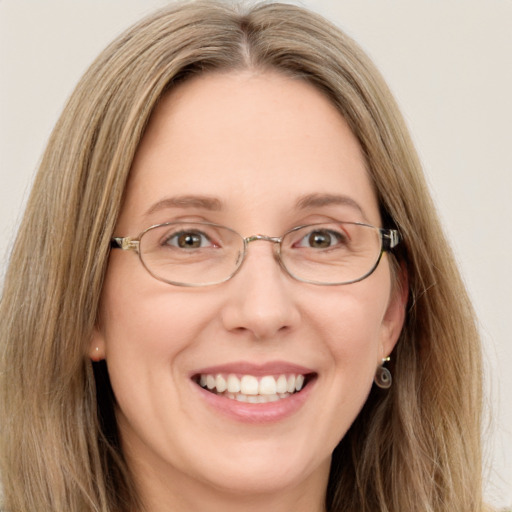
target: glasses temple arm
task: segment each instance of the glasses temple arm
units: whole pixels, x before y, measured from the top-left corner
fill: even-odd
[[[113,237],[110,242],[110,248],[115,249],[119,248],[123,250],[133,250],[138,251],[139,245],[139,241],[133,239],[129,237]]]
[[[397,246],[401,242],[401,237],[397,229],[381,229],[382,249],[384,251],[389,251]]]

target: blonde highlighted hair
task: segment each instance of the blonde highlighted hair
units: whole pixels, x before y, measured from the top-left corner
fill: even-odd
[[[131,512],[139,506],[117,437],[112,394],[104,366],[93,368],[86,351],[94,328],[112,237],[133,158],[152,112],[161,97],[176,84],[198,74],[251,68],[277,71],[316,86],[332,101],[358,138],[379,200],[384,223],[400,230],[404,240],[395,258],[407,272],[410,299],[406,324],[392,356],[393,387],[385,392],[375,388],[357,419],[334,452],[326,502],[328,512],[477,512],[482,510],[480,429],[481,413],[481,366],[480,343],[471,306],[433,207],[413,145],[390,92],[372,63],[352,40],[320,16],[289,4],[265,3],[246,8],[230,6],[223,2],[201,1],[175,4],[141,21],[111,44],[92,65],[74,91],[49,140],[11,256],[0,307],[1,371],[0,375],[1,463],[5,509],[10,512]]]

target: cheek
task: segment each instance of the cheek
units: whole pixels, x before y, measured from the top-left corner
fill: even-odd
[[[322,394],[322,400],[316,423],[324,428],[325,445],[331,451],[346,433],[364,405],[372,386],[376,367],[379,360],[382,322],[385,314],[389,289],[383,285],[387,282],[379,280],[380,287],[373,286],[372,281],[357,283],[343,288],[323,290],[322,295],[311,301],[310,318],[321,365],[318,384]]]
[[[315,316],[315,322],[318,332],[324,332],[328,341],[328,349],[335,355],[350,363],[354,358],[363,356],[367,358],[378,348],[383,330],[384,320],[388,298],[386,293],[377,293],[373,290],[367,290],[362,286],[356,286],[363,283],[355,283],[352,289],[346,289],[331,300],[325,300],[321,301]]]
[[[142,279],[137,285],[132,282],[129,288],[118,285],[125,282],[112,274],[112,279],[105,284],[102,306],[102,331],[105,342],[105,355],[112,387],[117,400],[120,427],[124,434],[131,431],[144,432],[148,429],[147,418],[153,418],[157,424],[165,424],[165,410],[180,410],[179,398],[175,389],[181,389],[188,380],[183,362],[187,360],[187,354],[194,353],[201,338],[201,334],[216,317],[212,301],[207,301],[193,291],[179,289],[175,290],[165,284],[160,285],[152,279],[147,286]],[[168,434],[160,433],[161,438]]]
[[[193,301],[193,308],[186,297],[171,293],[166,289],[162,295],[154,294],[149,295],[141,292],[131,294],[123,297],[118,295],[114,300],[107,300],[104,309],[107,319],[104,326],[107,360],[120,357],[124,359],[130,357],[160,361],[164,359],[169,360],[175,357],[183,350],[193,344],[202,328],[206,318],[212,317],[211,307],[203,306],[200,301]]]
[[[322,360],[326,362],[327,374],[332,375],[334,389],[339,390],[338,400],[359,402],[364,400],[372,384],[373,378],[382,353],[382,342],[386,335],[385,317],[389,298],[390,280],[383,271],[380,275],[375,273],[375,279],[368,279],[337,290],[329,289],[322,300],[320,298],[312,303],[318,304],[312,315],[314,331],[321,335],[324,343],[319,343],[318,347],[322,352]]]
[[[116,254],[112,257],[104,286],[100,314],[100,327],[104,336],[107,361],[117,358],[126,359],[133,358],[167,360],[177,354],[195,339],[195,335],[209,316],[213,315],[212,306],[201,300],[201,296],[193,289],[177,289],[156,280],[149,275],[133,254]]]
[[[374,314],[365,307],[359,307],[359,304],[354,304],[353,307],[339,313],[339,319],[336,323],[335,329],[331,332],[330,341],[328,348],[331,353],[331,359],[338,384],[341,400],[354,403],[357,407],[361,406],[369,391],[374,375],[379,353],[379,316]]]

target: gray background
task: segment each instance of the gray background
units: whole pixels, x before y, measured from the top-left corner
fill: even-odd
[[[329,17],[356,39],[377,63],[398,99],[420,153],[431,188],[476,307],[485,344],[487,403],[489,420],[485,430],[488,471],[487,499],[497,506],[512,505],[512,340],[512,129],[512,0],[309,0],[302,3]],[[43,148],[65,100],[89,63],[113,37],[138,18],[166,2],[161,0],[59,1],[0,0],[0,272],[4,271],[9,245],[12,240]]]

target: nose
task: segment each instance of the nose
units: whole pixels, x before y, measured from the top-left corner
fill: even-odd
[[[255,339],[260,340],[271,339],[296,327],[300,319],[300,315],[293,292],[294,287],[300,284],[292,280],[280,267],[279,263],[276,259],[273,246],[268,240],[259,240],[251,243],[242,266],[237,274],[227,283],[229,296],[222,311],[222,321],[224,326],[228,331],[246,334]]]

